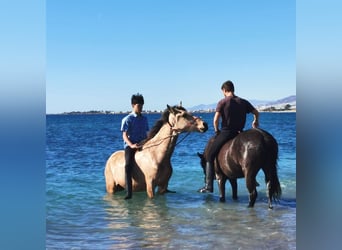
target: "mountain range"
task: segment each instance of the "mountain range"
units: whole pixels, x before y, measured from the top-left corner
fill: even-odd
[[[249,100],[253,106],[254,105],[257,109],[266,109],[272,107],[276,108],[277,109],[285,107],[286,105],[290,105],[292,109],[296,109],[296,95],[292,95],[278,100],[269,101],[261,100]],[[188,108],[188,110],[192,112],[197,111],[202,111],[215,110],[217,103],[212,103],[214,104],[202,104],[198,105]]]

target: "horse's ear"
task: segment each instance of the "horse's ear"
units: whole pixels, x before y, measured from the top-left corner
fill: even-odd
[[[203,159],[203,154],[202,154],[198,152],[197,151],[197,156],[198,154],[199,158]]]
[[[170,106],[167,104],[167,109],[170,113],[174,113],[174,109]]]

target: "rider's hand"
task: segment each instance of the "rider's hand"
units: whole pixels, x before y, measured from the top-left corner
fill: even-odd
[[[136,144],[132,144],[131,147],[133,149],[138,149],[140,147],[139,144],[135,143]]]

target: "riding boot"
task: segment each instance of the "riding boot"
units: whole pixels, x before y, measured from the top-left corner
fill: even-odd
[[[213,174],[214,168],[212,163],[208,162],[206,164],[206,171],[205,186],[197,191],[203,193],[208,193],[208,192],[212,193],[213,191],[213,176],[214,178]]]
[[[126,174],[126,189],[127,193],[124,199],[131,199],[132,197],[132,179],[130,174]]]

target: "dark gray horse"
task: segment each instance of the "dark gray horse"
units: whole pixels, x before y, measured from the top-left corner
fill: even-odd
[[[278,200],[281,195],[281,189],[277,173],[278,148],[278,144],[274,137],[269,133],[259,128],[257,129],[251,129],[240,133],[234,138],[223,145],[215,160],[215,171],[218,182],[221,203],[225,201],[225,184],[228,178],[232,187],[232,197],[235,201],[237,198],[237,178],[246,178],[246,185],[249,192],[249,203],[248,207],[253,207],[257,197],[257,193],[256,186],[259,186],[256,180],[256,176],[261,168],[265,175],[265,181],[267,186],[268,204],[269,208],[272,209],[272,200]],[[201,159],[201,165],[205,175],[206,156],[214,138],[210,138],[206,146],[203,154],[198,153],[198,155]]]

